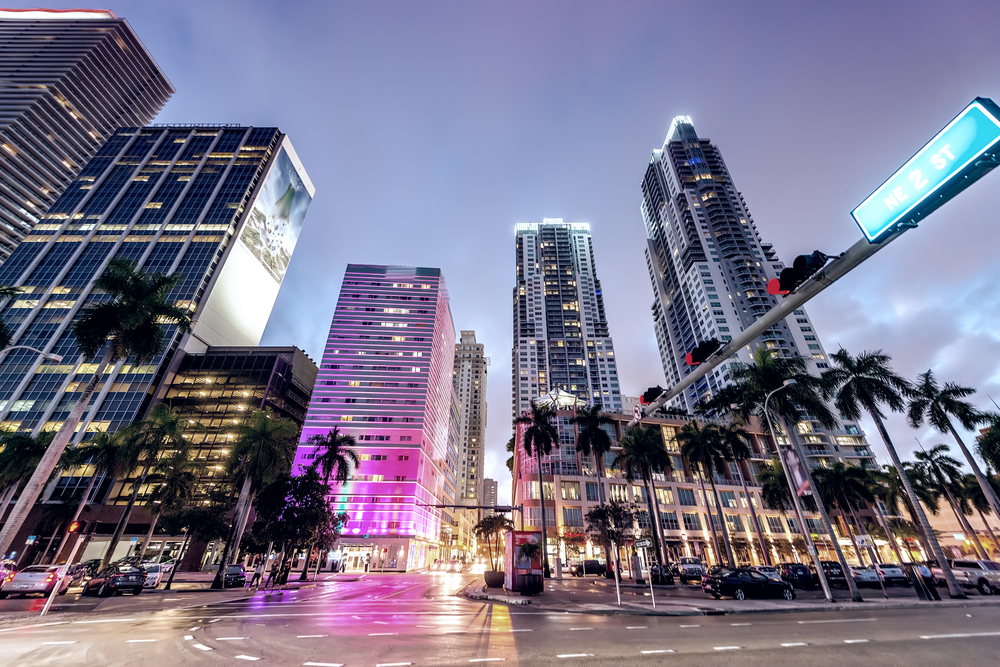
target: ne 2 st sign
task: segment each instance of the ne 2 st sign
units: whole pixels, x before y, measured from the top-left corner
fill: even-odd
[[[1000,108],[989,98],[977,98],[853,211],[852,215],[870,243],[877,242],[893,231],[901,224],[915,224],[997,165],[996,151],[1000,140]]]

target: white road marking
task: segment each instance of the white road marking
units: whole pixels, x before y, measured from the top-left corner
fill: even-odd
[[[200,626],[196,626],[189,629],[188,632],[192,632],[196,631],[200,629]]]
[[[920,636],[921,639],[939,639],[962,638],[982,637],[989,636],[1000,636],[1000,632],[985,632],[981,633],[962,633],[938,635],[928,635]]]
[[[593,654],[581,653],[575,654],[559,654],[555,657],[562,659],[570,658],[593,657]]]
[[[224,619],[218,618],[208,621],[210,622],[208,623],[214,623],[219,622]]]
[[[738,626],[750,626],[753,624],[751,623],[731,623],[730,625],[735,627]]]
[[[465,630],[452,630],[450,631],[444,631],[443,634],[466,634],[469,632]]]
[[[533,632],[533,629],[511,629],[510,632]]]
[[[368,637],[369,636],[391,636],[398,635],[398,633],[369,633]]]
[[[388,623],[387,622],[377,621],[373,621],[374,624],[388,625]]]
[[[184,639],[189,641],[192,640],[193,640],[193,635],[186,635],[185,634]]]
[[[669,649],[662,650],[644,650],[640,653],[646,655],[649,654],[656,654],[673,653],[676,651]]]
[[[811,624],[834,623],[866,622],[871,622],[877,620],[873,618],[864,618],[862,619],[836,619],[820,620],[798,621],[797,624]]]
[[[641,629],[648,629],[648,626],[627,626],[626,629],[630,630]]]
[[[327,635],[300,635],[296,637],[299,638],[320,638],[327,637]]]
[[[782,643],[781,646],[784,647],[790,647],[807,646],[808,644],[804,642],[794,642],[790,643]]]
[[[737,646],[717,646],[712,648],[714,648],[714,650],[720,651],[735,650],[739,650],[743,647]]]
[[[694,628],[701,627],[700,625],[694,624],[692,625],[681,625],[678,627],[683,628]]]
[[[343,663],[334,663],[312,662],[306,662],[302,665],[310,667],[343,667]]]
[[[377,663],[375,667],[408,667],[413,664],[410,662],[398,662],[394,663]]]
[[[470,659],[469,662],[471,663],[494,662],[500,662],[505,661],[505,658],[480,658],[476,659]]]
[[[126,618],[124,619],[112,619],[90,620],[73,621],[74,624],[84,624],[105,623],[124,622],[128,622],[136,620],[135,618]]]
[[[75,641],[53,641],[49,642],[43,642],[42,645],[68,645],[78,643]]]
[[[438,626],[432,625],[416,625],[417,628],[435,628]]]
[[[9,632],[17,630],[22,630],[58,625],[68,623],[64,621],[65,622],[55,622],[39,624],[9,628],[4,629],[0,629],[0,632]]]
[[[570,628],[571,631],[584,631],[593,630],[593,628],[589,627],[581,627],[579,628]]]
[[[196,644],[198,643],[191,645],[194,647],[200,649],[198,650],[207,651],[211,651],[214,650],[210,647],[206,646],[202,644]]]
[[[236,660],[237,659],[245,660],[250,661],[257,661],[261,659],[260,657],[257,657],[245,655],[239,655],[234,656]]]
[[[222,641],[236,641],[243,640],[246,638],[244,637],[220,637],[215,639]]]
[[[130,640],[126,640],[126,643],[149,643],[159,641],[156,639],[134,639]]]
[[[863,643],[867,643],[870,641],[866,639],[847,639],[849,640],[844,640],[844,643],[848,644]]]

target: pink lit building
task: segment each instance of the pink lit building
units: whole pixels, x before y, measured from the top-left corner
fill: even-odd
[[[364,570],[366,560],[373,571],[404,571],[424,567],[438,558],[442,511],[425,506],[454,502],[448,476],[454,475],[448,454],[453,392],[452,374],[455,349],[455,333],[444,279],[439,269],[350,264],[346,272],[296,456],[296,466],[309,466],[316,454],[308,439],[336,428],[355,437],[361,466],[345,487],[337,487],[331,499],[336,511],[351,515],[334,557],[345,561],[347,570]]]

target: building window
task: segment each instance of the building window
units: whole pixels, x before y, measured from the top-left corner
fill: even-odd
[[[779,516],[767,516],[767,520],[769,528],[772,533],[785,533],[784,527]]]
[[[563,507],[563,525],[573,527],[584,527],[582,508],[569,507]]]
[[[676,512],[661,512],[660,516],[661,522],[661,527],[665,530],[679,530],[680,528]]]
[[[682,517],[685,530],[692,531],[698,531],[702,530],[702,526],[699,513],[683,513]]]
[[[563,500],[580,500],[580,489],[579,482],[561,482],[561,496]]]
[[[592,502],[599,502],[600,498],[598,484],[594,483],[586,483],[586,489],[587,501]]]
[[[677,488],[678,496],[678,504],[684,506],[696,506],[697,504],[695,498],[694,489]]]
[[[668,488],[657,488],[656,491],[657,500],[660,504],[667,505],[673,505],[673,494],[672,489]]]

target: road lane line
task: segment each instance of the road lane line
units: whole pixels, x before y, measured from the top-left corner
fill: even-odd
[[[196,626],[189,629],[188,632],[193,632],[199,630],[201,626]]]
[[[260,657],[257,657],[245,655],[240,654],[233,657],[236,659],[238,659],[250,661],[257,661],[261,659]]]
[[[807,646],[808,644],[804,642],[793,642],[789,643],[782,643],[781,646],[784,647],[790,647]]]
[[[658,654],[673,653],[676,651],[669,649],[664,649],[660,650],[644,650],[640,653],[646,655],[651,654]]]
[[[713,649],[718,651],[739,650],[743,648],[740,646],[717,646]]]
[[[394,636],[399,634],[397,633],[369,633],[368,637],[369,636]]]
[[[872,622],[877,619],[871,618],[864,618],[862,619],[836,619],[818,620],[798,621],[797,624],[814,624],[837,623],[864,622]]]
[[[342,663],[335,663],[313,662],[306,662],[302,665],[309,667],[344,667]]]
[[[477,659],[469,659],[470,664],[471,663],[494,662],[500,662],[505,661],[505,658],[479,658]]]
[[[373,621],[374,624],[387,625],[390,623],[379,621]]]
[[[219,622],[224,619],[218,618],[216,618],[211,620],[210,619],[209,623],[214,623]]]
[[[589,657],[593,657],[593,654],[581,653],[577,653],[575,654],[559,654],[555,657],[562,659],[573,658]]]
[[[410,662],[398,662],[394,663],[377,663],[375,667],[408,667],[413,664]]]
[[[222,641],[234,641],[245,640],[245,637],[220,637],[215,639]]]
[[[469,632],[465,630],[451,630],[449,631],[445,631],[441,634],[466,634]]]
[[[960,633],[954,634],[932,635],[923,635],[919,637],[922,639],[939,639],[962,638],[984,637],[991,636],[1000,636],[1000,632],[983,632],[981,633]]]
[[[296,637],[299,638],[321,638],[329,636],[327,635],[300,635]]]
[[[753,624],[751,623],[731,623],[730,625],[734,627],[741,626],[750,626]]]
[[[110,619],[88,620],[74,621],[71,623],[78,624],[86,624],[105,623],[126,622],[135,621],[135,618],[126,618],[124,619]]]
[[[627,626],[626,629],[630,630],[641,629],[648,629],[648,626]]]
[[[62,622],[54,622],[24,626],[21,626],[12,628],[0,629],[0,632],[9,632],[19,630],[23,630],[58,625],[65,624],[69,622],[64,621]]]
[[[205,645],[196,643],[197,644],[192,644],[192,646],[200,650],[205,651],[210,651],[214,650],[210,647],[206,646]]]
[[[76,641],[52,641],[48,642],[43,642],[42,645],[69,645],[77,643]]]
[[[690,624],[688,625],[681,625],[678,627],[683,628],[697,628],[702,626],[695,624]]]
[[[849,640],[844,640],[844,643],[849,644],[863,643],[867,643],[870,641],[867,639],[847,639]]]
[[[130,640],[126,640],[126,643],[149,643],[159,641],[156,639],[134,639]]]
[[[417,625],[414,627],[421,628],[435,628],[438,626],[432,625]]]
[[[189,641],[192,640],[193,640],[193,635],[186,635],[185,634],[184,639]]]
[[[533,629],[512,629],[509,631],[513,633],[516,632],[533,632]]]
[[[570,628],[571,631],[591,631],[594,629],[591,627],[581,627],[577,628]]]

